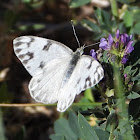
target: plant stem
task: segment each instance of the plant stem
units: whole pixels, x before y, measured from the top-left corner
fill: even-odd
[[[12,104],[3,103],[1,105],[0,103],[0,107],[21,107],[34,106],[56,106],[56,104],[42,104],[38,103],[34,104],[28,103],[23,104],[19,103],[21,104],[17,104],[11,103]],[[101,106],[102,104],[102,102],[94,102],[92,103],[73,103],[72,106],[91,106],[89,105],[97,106]]]
[[[116,97],[118,97],[117,101],[118,100],[117,106],[118,114],[119,115],[122,117],[119,119],[119,124],[121,124],[120,126],[120,130],[121,128],[124,132],[122,136],[123,136],[123,140],[132,140],[134,139],[132,134],[132,130],[130,125],[129,123],[128,112],[128,108],[125,102],[126,102],[125,96],[124,93],[124,89],[122,80],[120,71],[119,67],[119,63],[118,65],[113,65],[114,77],[114,84]],[[123,127],[122,125],[123,123]]]
[[[110,133],[109,140],[114,140],[114,134],[113,134],[115,127],[114,126],[114,122],[110,127]]]

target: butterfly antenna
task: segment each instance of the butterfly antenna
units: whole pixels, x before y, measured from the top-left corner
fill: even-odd
[[[100,43],[101,42],[98,42],[96,43],[85,46],[84,45],[84,49],[88,47],[93,46]]]
[[[74,35],[78,44],[79,48],[81,47],[80,43],[76,34],[75,28],[72,20],[71,19],[71,23],[73,30]]]

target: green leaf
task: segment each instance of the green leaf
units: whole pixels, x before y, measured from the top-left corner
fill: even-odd
[[[140,21],[140,17],[139,14],[140,16],[140,11],[139,7],[134,7],[133,13],[133,17],[134,21]]]
[[[108,140],[109,136],[109,133],[105,131],[101,130],[103,129],[98,128],[94,128],[95,131],[99,139],[100,140]]]
[[[107,118],[106,125],[106,129],[108,125],[110,125],[115,124],[115,128],[118,124],[117,115],[114,110],[112,110]]]
[[[93,128],[92,128],[84,117],[84,116],[79,113],[78,116],[78,121],[82,135],[83,135],[84,140],[99,140],[99,139],[96,133]]]
[[[98,25],[93,22],[89,20],[83,19],[82,21],[81,19],[81,24],[85,27],[91,31],[96,32],[101,32],[101,31]]]
[[[114,89],[110,89],[108,87],[105,93],[107,96],[108,97],[114,96]]]
[[[69,4],[70,9],[71,8],[74,8],[79,7],[86,4],[90,2],[92,0],[71,0]]]
[[[110,29],[112,27],[110,26],[111,24],[111,17],[110,13],[105,11],[106,10],[102,10],[103,21],[105,26],[108,27],[108,25]],[[105,27],[105,29],[106,29],[106,28]]]
[[[62,119],[57,120],[54,125],[54,127],[55,133],[60,135],[65,136],[66,140],[67,139],[77,140],[77,136],[76,135],[72,130],[69,125],[68,121],[67,120],[62,118]]]
[[[133,29],[134,33],[139,34],[140,36],[140,22],[139,22],[137,23],[136,23]]]
[[[70,112],[69,115],[68,121],[71,128],[75,134],[76,136],[77,134],[78,138],[81,138],[82,136],[78,122],[78,118],[76,114],[72,112]]]
[[[102,9],[100,8],[96,8],[98,9],[94,11],[96,12],[94,13],[96,17],[96,18],[98,21],[98,23],[102,25],[103,24],[104,24],[102,16]]]
[[[110,0],[111,4],[111,7],[112,13],[114,16],[118,16],[118,6],[116,0]]]
[[[137,93],[133,91],[132,90],[132,94],[131,92],[127,97],[129,99],[133,99],[140,98],[140,95]]]
[[[137,76],[136,74],[136,76],[132,78],[132,81],[135,81],[140,80],[140,71]]]
[[[52,136],[51,134],[49,138],[52,140],[65,140],[65,137],[61,135],[57,134],[52,134]]]
[[[133,24],[133,16],[131,11],[126,10],[123,17],[124,23],[126,27],[131,27]]]
[[[124,70],[124,74],[129,74],[131,69],[132,69],[132,66],[127,66]]]
[[[122,138],[122,140],[134,140],[133,134],[130,124],[129,126],[129,121],[126,119],[121,119],[119,120],[119,124],[118,128],[121,134]]]

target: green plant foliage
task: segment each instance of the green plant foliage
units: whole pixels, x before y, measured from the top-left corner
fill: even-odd
[[[129,99],[133,99],[140,98],[140,95],[137,93],[132,91],[132,93],[131,93],[126,97]]]
[[[139,34],[140,34],[140,22],[136,23],[134,26],[134,30],[133,28],[134,33]]]
[[[57,135],[58,134],[63,136],[67,139],[70,139],[77,140],[78,137],[77,136],[71,128],[67,120],[63,118],[61,119],[60,119],[55,122],[54,129]]]
[[[87,140],[108,140],[109,134],[106,132],[100,129],[97,128],[93,129],[95,128],[91,127],[87,121],[84,117],[85,116],[82,116],[79,112],[78,117],[78,121],[80,128],[82,134],[84,139]],[[101,135],[102,132],[102,137]]]
[[[126,10],[123,17],[124,23],[126,27],[131,27],[133,24],[133,15],[131,11]]]
[[[55,122],[54,126],[55,130],[55,134],[54,134],[49,137],[53,140],[72,140],[70,139],[74,140],[75,138],[75,140],[79,139],[84,140],[108,140],[109,136],[109,133],[97,127],[91,127],[85,118],[79,112],[78,116],[72,112],[70,112],[69,115],[68,120],[64,119],[60,119]],[[102,132],[102,136],[101,134]]]
[[[77,134],[78,138],[82,138],[82,136],[78,122],[77,115],[75,113],[71,112],[70,111],[68,121],[71,128],[75,134],[76,136]]]
[[[90,2],[92,0],[71,0],[69,4],[70,8],[76,8],[86,4]]]

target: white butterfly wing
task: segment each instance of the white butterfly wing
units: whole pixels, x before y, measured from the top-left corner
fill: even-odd
[[[89,56],[83,55],[79,60],[68,82],[60,91],[58,95],[58,99],[57,110],[61,112],[65,111],[73,102],[75,98],[76,94],[77,96],[82,91],[95,85],[103,78],[104,74],[103,68],[102,67],[98,61],[97,61],[93,58]]]
[[[89,56],[84,55],[80,57],[80,58],[73,70],[73,71],[71,75],[66,81],[65,73],[66,74],[73,56],[73,52],[71,49],[64,45],[58,42],[48,39],[32,36],[24,36],[14,39],[14,49],[15,53],[29,73],[33,76],[29,84],[29,90],[31,95],[36,101],[48,104],[58,102],[57,106],[57,110],[61,112],[65,111],[73,102],[76,96],[84,90],[95,85],[103,78],[104,74],[102,67],[96,60]]]
[[[31,36],[22,36],[17,38],[13,40],[14,48],[15,53],[22,63],[26,69],[30,74],[30,75],[34,76],[39,74],[43,72],[44,71],[42,71],[45,65],[49,62],[55,59],[56,61],[62,58],[69,57],[73,54],[73,51],[69,48],[63,44],[52,40],[39,37]]]
[[[56,103],[58,101],[59,91],[61,87],[61,85],[63,81],[65,71],[69,64],[70,58],[66,58],[64,59],[60,59],[57,61],[54,60],[48,63],[47,64],[44,69],[42,73],[38,75],[33,77],[30,82],[29,85],[29,90],[32,97],[34,99],[38,102],[43,102],[41,103],[49,104]]]

